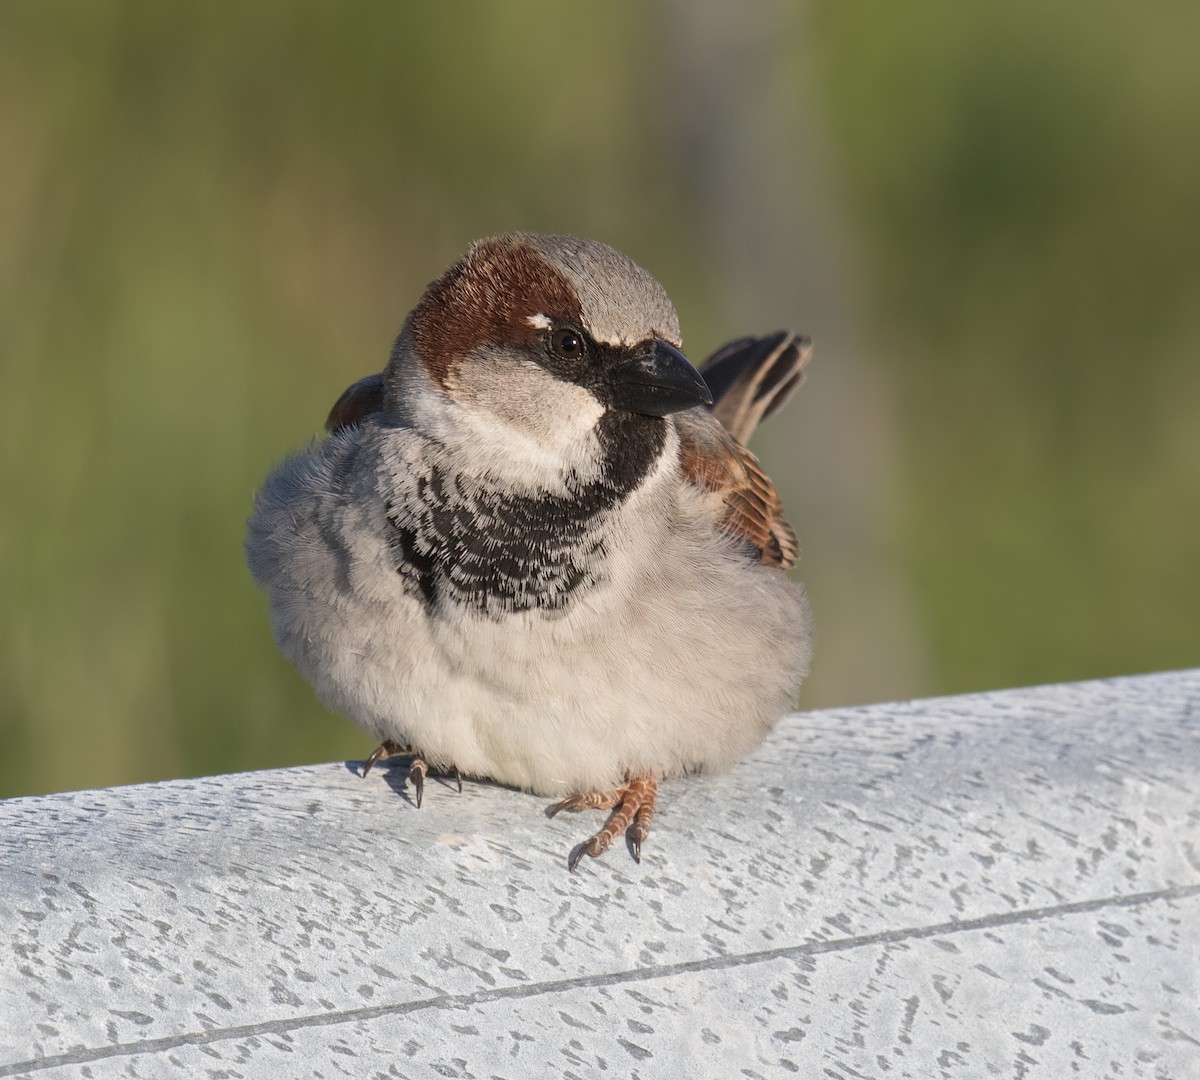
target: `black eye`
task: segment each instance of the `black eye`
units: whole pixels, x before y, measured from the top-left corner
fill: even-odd
[[[576,359],[582,356],[585,350],[584,339],[580,333],[569,328],[555,330],[551,337],[551,347],[556,355],[564,359]]]

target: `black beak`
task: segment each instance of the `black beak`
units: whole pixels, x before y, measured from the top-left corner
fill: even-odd
[[[662,416],[699,405],[712,405],[713,398],[703,378],[682,353],[664,341],[656,338],[651,352],[616,368],[609,376],[609,387],[613,404],[619,409],[651,416]]]

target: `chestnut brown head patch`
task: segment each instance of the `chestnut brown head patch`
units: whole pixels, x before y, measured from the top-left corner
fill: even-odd
[[[411,317],[410,331],[416,349],[434,380],[444,387],[464,357],[487,343],[533,344],[542,332],[528,320],[532,315],[545,315],[551,320],[580,322],[580,301],[570,283],[521,237],[510,235],[478,241],[467,254],[430,285]]]

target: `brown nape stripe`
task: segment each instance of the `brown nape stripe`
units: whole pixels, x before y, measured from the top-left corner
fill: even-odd
[[[416,348],[432,377],[444,388],[463,357],[487,343],[533,344],[540,332],[527,321],[534,313],[578,324],[581,320],[580,300],[571,285],[526,242],[512,237],[499,237],[477,242],[466,255],[430,285],[411,317],[411,330]]]

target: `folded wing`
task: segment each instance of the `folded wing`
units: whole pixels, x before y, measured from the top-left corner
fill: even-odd
[[[745,543],[764,565],[785,569],[797,562],[797,537],[785,517],[779,494],[753,454],[744,445],[761,420],[778,409],[799,386],[812,351],[808,340],[785,331],[763,337],[737,339],[716,352],[701,369],[715,399],[710,412],[697,408],[675,417],[681,441],[680,460],[686,475],[708,495],[724,530]]]

